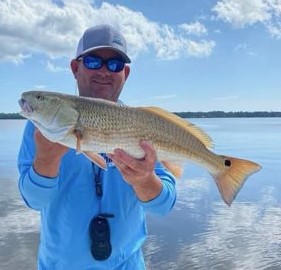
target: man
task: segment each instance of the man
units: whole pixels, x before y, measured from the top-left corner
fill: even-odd
[[[173,176],[164,169],[156,160],[156,153],[152,145],[144,141],[139,142],[145,153],[144,159],[139,160],[133,158],[120,149],[116,149],[112,155],[103,154],[108,166],[106,171],[100,169],[83,155],[77,155],[75,151],[59,144],[53,143],[44,138],[31,122],[27,122],[18,159],[18,165],[20,174],[19,188],[26,205],[41,212],[41,233],[38,260],[38,268],[52,270],[61,269],[65,270],[116,269],[136,270],[145,268],[141,247],[145,240],[147,233],[145,218],[145,211],[161,215],[168,213],[172,208],[176,200],[175,183]],[[104,99],[117,102],[124,84],[130,73],[130,60],[127,54],[126,42],[122,34],[109,25],[99,25],[90,28],[85,31],[78,44],[76,58],[71,61],[71,68],[79,89],[79,95]]]

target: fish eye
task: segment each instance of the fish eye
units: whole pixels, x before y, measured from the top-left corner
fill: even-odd
[[[34,97],[38,100],[43,100],[43,95],[38,94]]]

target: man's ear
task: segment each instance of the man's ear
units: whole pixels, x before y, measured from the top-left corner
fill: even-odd
[[[126,81],[130,73],[130,66],[129,65],[125,65],[124,69],[125,67],[125,79]]]
[[[73,59],[70,64],[72,72],[75,78],[76,78],[77,70],[78,72],[79,62],[75,59]]]

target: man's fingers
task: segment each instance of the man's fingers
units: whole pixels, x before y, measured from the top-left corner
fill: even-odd
[[[156,152],[153,146],[153,145],[146,141],[141,141],[140,144],[141,148],[144,150],[145,154],[145,159],[147,162],[151,162],[155,163],[156,159]]]
[[[114,162],[121,170],[127,166],[128,167],[132,168],[136,167],[136,161],[138,161],[126,153],[122,150],[120,149],[116,149],[111,157]]]
[[[156,160],[156,153],[154,147],[149,143],[145,141],[141,141],[139,146],[143,149],[145,156],[141,159],[137,159],[128,154],[124,151],[121,149],[115,149],[113,154],[109,156],[114,160],[112,161],[118,161],[124,164],[132,169],[137,169],[142,170],[152,166],[154,167]]]

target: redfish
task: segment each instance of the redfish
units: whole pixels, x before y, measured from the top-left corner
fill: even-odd
[[[46,138],[53,142],[62,144],[83,153],[102,168],[107,168],[104,158],[97,153],[113,153],[114,149],[118,148],[122,149],[135,158],[144,158],[144,153],[138,142],[142,140],[147,141],[153,145],[156,151],[158,160],[177,177],[182,177],[182,162],[188,160],[206,169],[214,179],[225,203],[230,206],[246,179],[252,174],[261,169],[260,165],[251,161],[217,154],[211,151],[212,139],[200,128],[174,114],[157,107],[131,107],[100,99],[90,98],[43,91],[30,91],[23,93],[19,102],[22,109],[21,115],[31,120]]]

